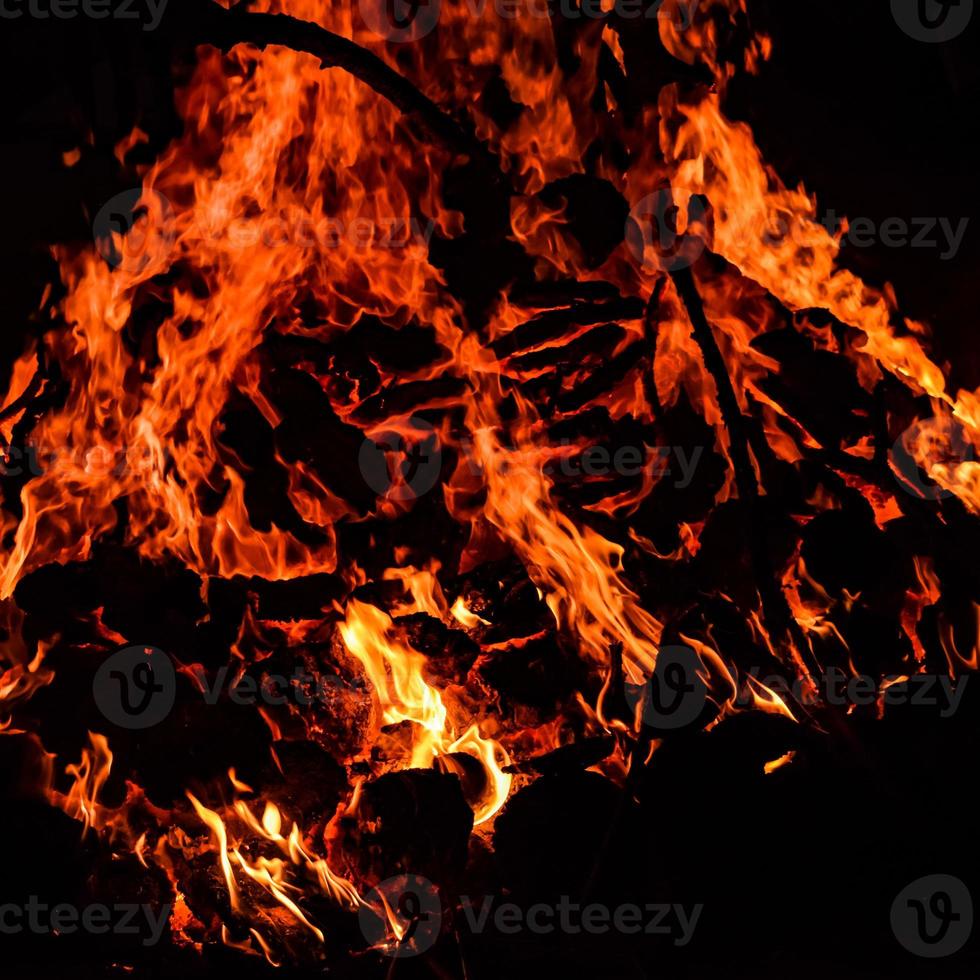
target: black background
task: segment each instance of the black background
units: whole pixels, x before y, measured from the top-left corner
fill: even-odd
[[[678,876],[703,884],[709,895],[732,910],[731,921],[709,925],[692,972],[677,962],[675,976],[913,976],[955,978],[975,974],[975,964],[916,961],[897,950],[880,912],[900,885],[922,873],[959,870],[941,863],[951,849],[975,861],[975,723],[962,717],[949,732],[932,731],[929,740],[899,720],[866,734],[866,755],[849,767],[819,758],[781,792],[739,770],[736,751],[717,742],[700,758],[684,755],[675,770],[667,759],[643,795],[636,835],[658,835],[645,849],[674,852]],[[932,322],[938,359],[950,363],[954,388],[980,385],[980,363],[974,339],[976,275],[980,246],[976,157],[980,124],[979,14],[965,35],[945,45],[928,45],[911,40],[896,26],[886,0],[749,0],[754,22],[773,36],[775,54],[759,75],[734,82],[726,105],[730,115],[750,122],[765,155],[790,186],[803,181],[823,208],[881,223],[886,217],[971,219],[963,245],[954,259],[943,261],[936,250],[874,248],[845,250],[845,261],[874,283],[894,282],[905,313]],[[91,241],[91,217],[110,196],[134,183],[112,156],[112,146],[137,124],[151,134],[154,151],[178,131],[171,91],[191,58],[165,17],[159,32],[148,33],[127,22],[0,20],[0,81],[5,97],[0,175],[2,197],[0,383],[11,359],[20,353],[45,283],[57,280],[50,244]],[[63,822],[48,808],[7,813],[2,823],[4,848],[20,850],[23,865],[42,878],[85,872],[64,866],[71,850],[44,855],[43,829]],[[592,839],[590,786],[569,794],[577,811],[556,813],[555,862],[573,861],[579,842]],[[75,963],[29,962],[6,971],[0,946],[0,976],[70,975]],[[773,936],[780,936],[800,954],[758,967]],[[64,168],[61,153],[84,144],[90,130],[96,138],[73,169]],[[638,975],[600,960],[587,974],[604,977]],[[560,950],[549,950],[538,975],[563,972]],[[208,967],[193,959],[179,961],[188,976],[207,975]],[[768,919],[755,919],[741,907],[750,894]],[[241,960],[212,951],[222,969],[241,969]],[[36,857],[21,843],[41,834]],[[699,779],[685,767],[696,758]]]

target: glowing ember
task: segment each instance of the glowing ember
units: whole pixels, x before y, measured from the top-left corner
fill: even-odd
[[[115,567],[125,608],[127,575],[157,574],[163,608],[179,593],[186,622],[157,622],[173,639],[175,709],[167,718],[180,791],[145,782],[142,758],[96,718],[73,763],[52,765],[46,799],[173,889],[177,942],[217,943],[278,963],[332,954],[365,907],[388,923],[379,950],[407,943],[418,917],[365,896],[419,854],[385,852],[407,814],[442,844],[454,836],[426,814],[464,813],[463,845],[486,848],[516,791],[564,765],[629,789],[670,738],[669,701],[696,689],[701,699],[687,724],[710,733],[747,715],[774,725],[833,728],[821,681],[828,667],[862,675],[846,622],[857,609],[902,647],[898,664],[874,664],[873,711],[886,715],[889,692],[941,662],[950,679],[978,669],[980,606],[971,607],[970,636],[944,600],[944,566],[916,551],[892,603],[853,570],[833,571],[812,528],[834,526],[872,548],[923,506],[980,514],[980,390],[953,392],[927,351],[923,323],[896,324],[896,298],[839,266],[840,241],[818,222],[813,197],[787,187],[765,162],[748,128],[725,117],[724,92],[736,70],[761,71],[771,44],[759,35],[731,56],[721,34],[747,17],[746,0],[670,1],[657,25],[664,49],[714,83],[663,85],[657,104],[625,112],[608,77],[630,67],[618,30],[600,20],[564,39],[548,19],[446,1],[432,36],[406,45],[382,39],[363,22],[363,4],[266,0],[213,23],[272,41],[197,47],[195,71],[176,96],[183,132],[142,172],[135,222],[86,248],[55,247],[64,293],[43,305],[54,326],[16,361],[0,410],[3,447],[25,438],[43,464],[4,505],[1,586],[0,734],[48,739],[40,693],[56,687],[70,657],[96,670],[118,646],[159,642],[95,603],[78,613],[75,631],[27,632],[20,603],[36,572],[132,555]],[[785,317],[802,349],[845,363],[858,400],[839,437],[787,389],[785,359],[771,340]],[[264,14],[285,13],[353,42],[357,71],[291,47]],[[575,213],[580,193],[607,199],[618,233],[595,245]],[[40,364],[57,366],[64,395],[28,426],[30,401],[48,390]],[[799,752],[776,746],[755,768],[780,779],[797,769]],[[887,375],[906,398],[871,423],[872,393]],[[165,686],[147,670],[119,682],[135,700]],[[693,670],[681,678],[658,658],[675,645],[691,651]],[[209,715],[242,699],[251,681],[250,724]],[[465,264],[481,265],[480,296],[459,284]],[[149,137],[137,129],[116,148],[121,164]],[[791,505],[777,517],[781,491],[795,480]],[[199,762],[214,742],[217,767]]]

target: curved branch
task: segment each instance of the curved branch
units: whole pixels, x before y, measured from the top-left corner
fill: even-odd
[[[316,56],[323,67],[339,67],[359,79],[414,121],[429,138],[455,153],[466,156],[483,165],[491,179],[503,183],[504,179],[495,156],[467,129],[376,55],[348,39],[333,33],[318,25],[282,14],[248,13],[239,8],[228,10],[210,2],[207,11],[193,32],[200,40],[226,51],[243,42],[263,49],[271,45],[279,45]]]

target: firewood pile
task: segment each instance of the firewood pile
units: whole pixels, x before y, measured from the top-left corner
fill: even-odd
[[[610,10],[600,18],[505,22],[481,54],[454,4],[431,35],[406,45],[371,37],[351,10],[295,15],[187,3],[164,20],[170,44],[198,66],[177,93],[186,130],[151,163],[119,165],[143,182],[127,231],[83,248],[58,247],[61,274],[29,350],[11,367],[0,422],[5,447],[0,748],[10,790],[2,825],[10,853],[0,903],[124,901],[168,908],[163,936],[7,936],[12,959],[87,976],[270,975],[280,965],[292,976],[701,976],[732,961],[760,976],[802,975],[811,959],[896,974],[906,961],[888,931],[889,903],[909,878],[970,864],[968,755],[978,739],[971,679],[978,652],[977,397],[947,392],[920,325],[904,320],[894,298],[833,269],[834,239],[814,229],[805,194],[784,189],[718,109],[731,73],[759,69],[765,53],[739,2],[702,3],[687,35]],[[518,905],[704,908],[686,942],[674,932],[544,935],[474,925],[465,911],[489,898]],[[231,244],[234,221],[287,221],[292,207],[312,223],[335,214],[345,222],[338,246]],[[390,882],[415,882],[440,912],[428,933],[406,907],[378,902]],[[168,703],[151,725],[124,706],[161,696]],[[368,249],[350,243],[353,216],[373,215]]]

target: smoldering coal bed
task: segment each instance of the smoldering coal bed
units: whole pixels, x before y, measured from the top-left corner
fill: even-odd
[[[976,744],[980,412],[975,392],[955,389],[895,296],[851,272],[807,194],[787,188],[723,107],[733,77],[763,69],[771,47],[740,2],[667,3],[644,25],[614,6],[594,16],[504,17],[451,2],[386,21],[383,5],[183,5],[159,21],[174,74],[174,131],[133,129],[115,148],[114,187],[91,209],[94,243],[57,239],[57,267],[25,345],[4,365],[0,741],[6,790],[0,920],[4,969],[12,976],[310,976],[565,977],[854,976],[973,973],[969,752]],[[96,138],[64,152],[65,168],[85,167],[100,151]]]

